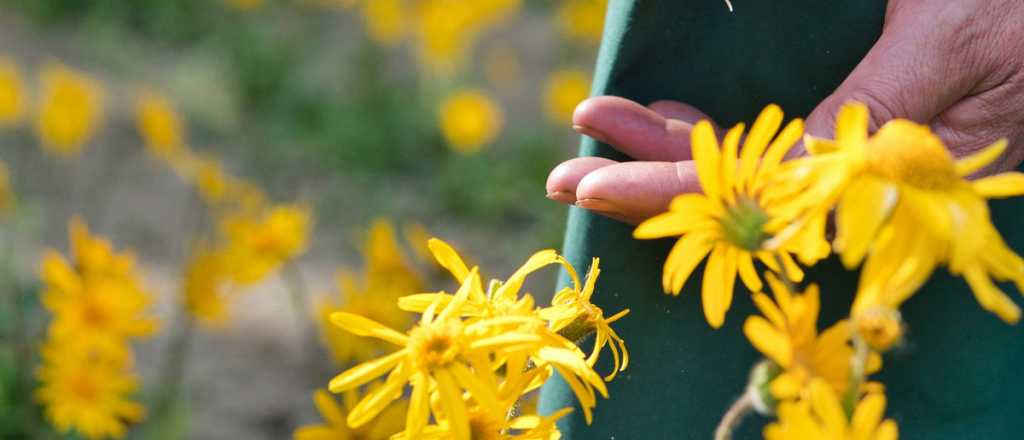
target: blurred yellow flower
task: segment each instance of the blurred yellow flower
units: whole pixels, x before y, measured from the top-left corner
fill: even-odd
[[[136,100],[136,122],[137,128],[149,152],[162,160],[171,160],[181,153],[185,144],[185,127],[174,106],[166,97],[152,92],[145,92]]]
[[[403,235],[407,244],[409,245],[416,259],[433,263],[435,262],[432,253],[429,248],[428,242],[432,236],[425,226],[419,223],[412,222],[404,225],[403,230]]]
[[[533,414],[521,415],[513,417],[494,417],[477,405],[469,409],[468,413],[470,428],[470,439],[501,440],[557,440],[561,438],[561,434],[556,425],[557,420],[572,412],[572,408],[565,408],[546,416],[541,416]],[[416,440],[445,440],[454,438],[451,424],[444,421],[437,424],[427,426]],[[410,440],[404,433],[392,437],[392,440]]]
[[[593,44],[600,42],[603,32],[607,0],[562,0],[558,8],[556,18],[558,27],[563,35],[567,38]]]
[[[557,70],[549,75],[544,91],[544,102],[546,113],[551,121],[557,124],[564,124],[571,123],[574,110],[578,104],[588,97],[590,92],[590,79],[587,73],[578,69]]]
[[[35,399],[44,406],[47,419],[60,433],[67,433],[73,429],[87,439],[122,438],[127,434],[127,425],[142,420],[145,414],[145,407],[129,398],[138,390],[138,380],[126,367],[125,362],[102,358],[74,346],[49,342],[41,348],[42,365],[36,370],[36,376],[40,383],[34,394]]]
[[[450,96],[442,103],[440,111],[440,129],[449,146],[458,153],[465,154],[473,154],[479,151],[483,146],[492,142],[497,138],[502,129],[504,116],[499,106],[480,90],[464,90]]]
[[[770,272],[766,277],[775,297],[774,303],[766,294],[758,292],[753,295],[754,302],[763,315],[748,317],[743,328],[745,334],[755,348],[782,368],[782,372],[769,384],[773,398],[780,400],[794,399],[806,394],[808,384],[815,378],[822,379],[840,395],[846,395],[851,383],[851,361],[854,356],[854,349],[850,345],[851,329],[847,320],[840,321],[819,334],[817,330],[817,321],[820,307],[819,288],[813,284],[801,295],[796,295]],[[881,358],[872,353],[866,368],[868,374],[878,371],[881,366]]]
[[[394,290],[389,283],[373,280],[368,273],[361,286],[352,273],[340,271],[336,277],[336,281],[338,293],[337,297],[323,302],[317,307],[318,323],[323,340],[335,363],[341,366],[350,362],[362,362],[380,354],[388,347],[377,340],[362,338],[343,330],[331,322],[331,316],[341,311],[362,316],[393,328],[405,328],[411,321],[410,315],[395,306],[395,297],[414,290]],[[374,286],[379,288],[371,289],[366,286]]]
[[[402,0],[371,0],[360,3],[360,11],[366,26],[368,35],[376,43],[387,46],[393,46],[400,42],[408,28],[407,17],[409,6]]]
[[[129,339],[151,336],[157,329],[159,324],[147,312],[153,299],[142,287],[132,256],[125,254],[116,254],[106,240],[91,236],[85,225],[76,218],[71,222],[72,260],[71,264],[55,251],[47,251],[42,262],[42,277],[45,287],[41,301],[45,308],[54,314],[49,326],[48,337],[61,344],[69,344],[91,349],[111,358],[125,358],[130,352]]]
[[[420,57],[425,67],[431,71],[443,74],[451,74],[463,65],[466,57],[484,31],[500,23],[518,11],[521,6],[521,0],[481,0],[470,2],[459,0],[419,0],[416,9],[416,35]]]
[[[199,245],[187,264],[183,286],[185,307],[188,312],[204,325],[217,326],[226,322],[228,318],[224,295],[228,279],[226,271],[227,263],[221,253],[204,245]]]
[[[229,271],[232,280],[241,284],[252,284],[262,279],[269,273],[277,269],[283,264],[295,258],[306,249],[311,226],[311,214],[308,208],[300,205],[289,204],[273,206],[261,216],[233,215],[222,220],[221,228],[228,241],[225,257],[230,264]]]
[[[860,288],[852,314],[877,306],[896,308],[919,288],[939,264],[947,264],[950,272],[964,277],[980,305],[1010,324],[1020,320],[1021,310],[992,280],[1013,281],[1024,292],[1024,260],[1009,248],[991,222],[986,200],[1024,195],[1024,172],[1007,172],[970,181],[965,178],[991,164],[1006,150],[1007,142],[1002,140],[971,156],[956,161],[940,140],[927,126],[900,119],[889,121],[870,137],[868,133],[869,111],[864,104],[853,103],[842,107],[837,119],[835,141],[810,138],[805,142],[812,155],[792,161],[784,166],[776,190],[797,195],[812,212],[823,212],[835,205],[836,231],[834,246],[846,267],[852,268],[864,261]]]
[[[46,150],[65,158],[75,156],[80,153],[85,143],[95,132],[102,119],[102,91],[97,81],[61,64],[53,64],[44,68],[41,73],[42,93],[36,121],[36,130],[43,146]]]
[[[265,6],[266,0],[224,0],[227,5],[232,8],[237,10],[244,11],[251,11],[255,10],[260,9]]]
[[[744,126],[740,123],[727,132],[720,149],[712,124],[705,120],[698,122],[692,132],[693,156],[703,194],[682,194],[673,200],[667,212],[648,219],[636,228],[633,236],[641,240],[682,235],[664,262],[663,285],[666,292],[678,295],[697,265],[707,257],[701,294],[705,317],[712,327],[721,328],[732,301],[737,274],[751,292],[760,291],[763,285],[755,269],[754,258],[775,272],[783,271],[788,279],[799,282],[804,274],[791,256],[797,255],[804,264],[812,264],[829,253],[829,247],[824,238],[825,214],[820,214],[805,223],[798,220],[799,206],[792,201],[794,197],[768,197],[765,192],[771,188],[779,166],[786,154],[799,140],[803,130],[802,120],[794,119],[775,137],[783,120],[782,110],[774,104],[766,107],[758,117],[740,149]]]
[[[20,120],[24,113],[26,105],[23,80],[16,64],[9,58],[5,56],[0,56],[0,124],[11,124]]]
[[[13,211],[16,205],[16,199],[10,180],[8,168],[4,162],[0,161],[0,219]]]
[[[221,163],[216,157],[196,156],[191,159],[191,172],[190,176],[196,188],[203,200],[212,205],[216,205],[224,200],[228,186],[228,177],[225,172]]]
[[[778,421],[765,427],[763,436],[767,440],[896,440],[898,436],[898,428],[895,422],[890,419],[883,420],[886,403],[886,399],[883,393],[869,393],[856,404],[851,417],[848,417],[834,389],[822,380],[812,380],[808,399],[781,403],[778,409]]]
[[[349,412],[356,406],[358,399],[356,391],[349,391],[343,394],[344,405],[339,405],[335,398],[323,389],[317,389],[313,397],[314,403],[325,422],[325,424],[305,426],[296,430],[293,436],[294,440],[382,440],[389,439],[392,435],[402,431],[408,404],[404,402],[400,402],[387,408],[371,422],[359,428],[350,428],[345,421]]]

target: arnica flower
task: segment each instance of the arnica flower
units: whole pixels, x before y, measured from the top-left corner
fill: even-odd
[[[868,308],[880,305],[895,309],[918,289],[939,264],[946,264],[950,272],[964,277],[981,306],[1011,324],[1020,320],[1020,308],[992,282],[1011,280],[1024,292],[1024,261],[1007,246],[991,222],[986,200],[1024,194],[1024,173],[1009,172],[970,181],[965,178],[994,162],[1006,150],[1007,142],[1003,139],[970,156],[955,161],[940,139],[926,126],[900,119],[889,121],[872,136],[868,135],[868,108],[853,102],[843,107],[837,119],[835,141],[808,139],[808,150],[814,155],[792,161],[784,166],[780,187],[786,192],[801,194],[802,203],[820,211],[835,206],[837,230],[834,247],[847,267],[852,268],[864,261],[860,290],[853,309],[854,316]]]
[[[440,111],[440,126],[442,134],[450,147],[455,151],[461,154],[472,154],[480,151],[482,147],[494,141],[501,132],[504,118],[500,107],[486,95],[482,92],[477,90],[464,90],[449,97],[442,103]]]
[[[0,56],[0,125],[6,125],[15,123],[21,120],[27,106],[25,100],[24,86],[22,78],[17,66],[11,59],[4,56]]]
[[[564,378],[586,396],[596,389],[606,397],[607,392],[603,382],[584,361],[582,354],[565,346],[544,345],[544,339],[528,330],[536,327],[526,325],[530,317],[461,319],[456,313],[469,297],[471,291],[483,291],[477,271],[473,269],[449,303],[438,312],[436,305],[427,309],[418,324],[406,335],[359,316],[343,313],[334,314],[333,321],[339,326],[358,335],[379,338],[403,348],[394,353],[356,366],[334,378],[329,385],[331,392],[343,392],[358,387],[387,374],[384,385],[368,393],[348,416],[349,426],[356,427],[363,425],[400,396],[407,383],[413,386],[405,433],[408,438],[419,438],[432,412],[430,402],[435,395],[444,418],[449,423],[455,439],[470,440],[470,424],[468,410],[463,398],[464,392],[494,417],[503,417],[505,408],[500,401],[495,371],[503,366],[502,358],[521,358],[520,353],[527,353],[538,368],[552,365],[562,373]]]
[[[850,345],[851,329],[847,321],[840,321],[819,334],[817,328],[817,322],[820,306],[819,289],[813,284],[801,295],[796,295],[780,280],[769,273],[766,277],[775,297],[774,302],[764,293],[755,293],[753,297],[755,304],[764,316],[750,316],[744,324],[743,330],[753,346],[781,368],[781,373],[772,380],[769,387],[771,397],[777,400],[795,399],[804,394],[809,383],[815,378],[821,379],[841,395],[847,394],[851,381],[851,362],[855,353]],[[881,360],[878,355],[871,354],[865,372],[869,374],[881,369]]]
[[[46,252],[42,265],[42,276],[45,287],[42,299],[43,306],[54,314],[49,327],[49,337],[58,343],[76,345],[94,350],[112,358],[126,358],[129,353],[128,341],[132,338],[142,338],[152,335],[158,328],[157,321],[147,313],[153,299],[142,287],[131,256],[115,254],[107,241],[90,236],[86,226],[75,219],[71,225],[73,260],[71,264],[55,251]]]
[[[394,291],[393,285],[385,280],[372,280],[369,270],[361,284],[351,272],[339,271],[336,280],[338,293],[336,297],[322,302],[317,308],[318,324],[322,338],[335,364],[341,365],[351,362],[360,362],[368,360],[383,353],[388,346],[381,341],[357,336],[334,325],[330,318],[336,313],[343,312],[361,316],[391,328],[404,328],[411,322],[410,314],[395,307],[395,299],[408,290]]]
[[[365,289],[372,292],[381,291],[386,291],[394,294],[388,298],[394,300],[405,294],[418,291],[422,288],[423,282],[421,277],[415,270],[405,252],[399,244],[394,226],[389,220],[381,218],[373,221],[363,250],[366,273],[364,284]]]
[[[55,64],[45,67],[41,74],[42,92],[36,123],[36,131],[45,149],[62,157],[69,158],[79,154],[84,144],[95,132],[103,117],[102,90],[96,81],[63,65]]]
[[[246,215],[236,215],[226,218],[222,223],[221,227],[229,243],[225,252],[229,263],[232,280],[241,284],[251,284],[257,282],[287,262],[299,256],[306,249],[311,226],[311,214],[307,208],[299,205],[276,205],[264,214],[256,218]]]
[[[87,439],[122,438],[126,435],[128,424],[141,421],[145,414],[145,407],[129,398],[138,390],[138,379],[127,370],[124,360],[115,360],[98,357],[78,346],[49,342],[41,348],[42,364],[35,373],[40,384],[34,393],[35,399],[43,405],[46,417],[59,432],[67,433],[73,429]]]
[[[607,0],[563,0],[559,6],[556,17],[558,28],[565,37],[571,40],[576,40],[591,44],[600,42],[603,32],[605,16],[607,5]]]
[[[544,107],[549,120],[557,124],[571,123],[573,113],[577,105],[589,96],[590,90],[590,76],[585,72],[578,69],[566,69],[553,72],[548,77],[544,90]]]
[[[185,306],[187,311],[202,324],[214,327],[223,325],[228,319],[228,313],[225,301],[226,289],[228,285],[227,261],[220,252],[205,245],[200,244],[191,257],[186,268],[183,285]]]
[[[895,422],[889,419],[882,420],[887,401],[883,393],[869,393],[856,404],[852,417],[848,418],[836,393],[831,386],[821,380],[813,380],[810,385],[809,398],[794,402],[780,403],[778,411],[778,421],[765,427],[763,436],[767,440],[896,440],[898,436],[898,428]]]
[[[633,235],[640,240],[683,235],[666,258],[663,273],[664,291],[678,295],[697,265],[707,257],[703,280],[702,299],[706,319],[712,327],[719,328],[724,322],[725,314],[731,305],[736,275],[754,293],[763,287],[754,264],[755,258],[775,272],[784,271],[786,277],[799,283],[804,274],[791,256],[795,255],[805,264],[810,265],[828,254],[829,248],[824,239],[824,214],[803,222],[795,219],[798,212],[787,198],[767,198],[766,194],[785,155],[801,137],[804,125],[800,119],[793,120],[772,140],[781,125],[784,115],[778,106],[770,105],[761,112],[746,138],[740,153],[739,145],[744,127],[742,123],[728,130],[720,150],[711,124],[707,121],[698,122],[693,129],[691,142],[699,180],[704,194],[682,194],[673,200],[667,212],[649,219],[637,227]]]
[[[10,213],[15,209],[16,199],[12,187],[7,166],[4,162],[0,161],[0,219],[3,219],[6,215]]]
[[[185,126],[173,105],[166,97],[152,92],[144,92],[136,101],[136,122],[137,128],[149,152],[160,159],[169,161],[175,159],[185,147]]]
[[[365,24],[367,33],[371,40],[381,45],[388,46],[393,46],[401,42],[408,28],[408,21],[409,7],[403,4],[403,0],[374,0],[361,3],[359,9]]]
[[[293,436],[294,440],[364,440],[387,439],[403,430],[407,405],[404,401],[390,406],[374,419],[365,425],[355,429],[349,427],[346,422],[347,414],[358,402],[356,391],[348,391],[342,395],[343,405],[339,404],[326,390],[319,389],[314,392],[313,402],[326,423],[301,427],[295,431]]]
[[[613,370],[604,380],[611,381],[619,371],[623,371],[628,367],[629,355],[624,340],[611,328],[611,324],[626,316],[630,310],[626,309],[606,318],[602,309],[590,302],[595,289],[596,281],[600,272],[598,258],[594,258],[581,290],[578,277],[573,267],[566,262],[564,266],[572,279],[573,285],[558,291],[552,300],[551,307],[540,310],[540,316],[549,321],[551,329],[574,341],[584,339],[575,335],[585,336],[594,333],[594,346],[587,360],[588,364],[594,366],[602,349],[608,345],[614,360]]]

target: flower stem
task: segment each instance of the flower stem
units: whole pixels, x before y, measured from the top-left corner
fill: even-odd
[[[317,367],[317,354],[316,350],[317,342],[313,333],[307,323],[308,319],[307,306],[308,289],[298,265],[294,260],[289,260],[284,265],[282,273],[283,278],[288,287],[291,307],[295,316],[296,330],[300,340],[300,347],[310,381],[317,384],[319,380],[319,371]]]
[[[747,414],[751,413],[753,409],[753,401],[748,391],[733,404],[724,415],[716,429],[714,439],[717,440],[730,440],[734,431],[740,424]]]
[[[182,304],[176,310],[174,320],[174,328],[167,346],[167,352],[160,378],[157,397],[152,410],[155,420],[167,416],[179,397],[184,377],[194,332],[194,320]]]

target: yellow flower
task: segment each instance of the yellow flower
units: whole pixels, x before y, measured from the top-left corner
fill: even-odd
[[[220,253],[203,245],[199,245],[189,262],[186,269],[183,289],[185,305],[189,313],[204,324],[214,326],[221,325],[227,321],[228,316],[224,298],[227,281],[226,262]]]
[[[764,436],[766,440],[896,440],[898,436],[898,428],[895,422],[888,419],[882,420],[887,400],[882,393],[871,393],[862,398],[856,406],[851,418],[848,418],[833,388],[823,381],[815,380],[810,383],[810,399],[779,404],[778,421],[765,427]]]
[[[607,7],[607,0],[563,0],[559,6],[556,17],[558,28],[566,38],[594,44],[600,42],[603,32],[605,14]]]
[[[554,422],[572,411],[572,408],[565,408],[548,416],[526,415],[510,418],[503,417],[495,418],[477,406],[468,411],[470,426],[470,438],[474,440],[556,440],[561,438],[561,434]],[[417,439],[426,440],[446,440],[454,437],[449,423],[443,421],[438,424],[427,426]],[[404,433],[391,438],[395,440],[408,440]]]
[[[503,121],[503,115],[500,107],[481,91],[475,90],[464,90],[449,97],[442,103],[440,111],[440,128],[445,139],[451,148],[460,154],[472,154],[478,152],[483,146],[496,140],[502,129]]]
[[[603,382],[586,363],[581,353],[566,346],[553,346],[545,343],[545,339],[530,331],[537,322],[528,317],[462,319],[456,314],[471,294],[483,295],[478,273],[474,268],[449,303],[437,313],[436,304],[426,310],[418,324],[407,334],[400,333],[368,319],[345,313],[336,313],[332,319],[339,326],[357,335],[376,337],[403,348],[393,353],[356,366],[334,378],[329,385],[332,392],[348,391],[387,374],[384,385],[368,393],[348,415],[348,425],[355,427],[363,425],[400,396],[407,383],[412,385],[412,391],[405,433],[408,438],[419,438],[432,412],[430,401],[435,395],[444,419],[449,423],[454,439],[470,440],[470,418],[463,397],[464,391],[495,419],[506,415],[504,406],[500,400],[495,371],[511,359],[524,360],[526,354],[538,368],[555,367],[580,394],[591,398],[595,388],[605,397],[607,392]],[[525,361],[507,367],[508,375],[521,375],[526,365]]]
[[[140,421],[145,416],[145,407],[129,398],[138,388],[138,379],[129,372],[123,362],[100,358],[75,346],[50,342],[41,348],[42,364],[35,373],[40,383],[34,394],[35,399],[44,406],[47,419],[59,432],[66,433],[73,429],[89,440],[108,438],[123,438],[127,431],[127,424]]]
[[[397,294],[388,298],[393,300],[402,295],[417,291],[422,287],[421,277],[415,271],[398,242],[394,228],[390,221],[382,218],[373,221],[364,250],[366,269],[365,289],[369,292],[385,291]]]
[[[94,133],[102,118],[102,92],[99,85],[92,79],[63,65],[55,64],[45,68],[40,75],[43,89],[36,122],[36,130],[45,149],[62,157],[72,157],[79,154],[84,144]]]
[[[851,362],[855,353],[850,345],[851,329],[848,321],[840,321],[818,335],[817,322],[820,305],[818,286],[812,285],[801,295],[795,295],[770,272],[766,277],[775,297],[774,302],[764,293],[754,293],[754,302],[764,316],[752,316],[747,319],[742,330],[755,348],[782,368],[782,372],[770,383],[770,391],[775,399],[783,400],[796,398],[803,394],[811,380],[815,378],[822,379],[840,395],[846,395],[851,382]],[[871,355],[866,370],[868,374],[880,369],[880,358],[876,355]]]
[[[230,7],[237,10],[242,11],[252,11],[260,9],[265,6],[265,0],[225,0],[225,3]]]
[[[366,26],[367,32],[371,39],[376,43],[387,46],[393,46],[400,42],[407,30],[407,5],[404,5],[402,0],[374,0],[363,2],[360,6],[360,11]]]
[[[4,162],[0,162],[0,220],[15,209],[16,201],[14,193],[10,181],[8,169]]]
[[[400,402],[387,408],[371,422],[359,428],[354,429],[349,427],[346,422],[347,413],[357,404],[357,396],[355,391],[349,391],[343,394],[344,407],[338,403],[326,390],[319,389],[314,392],[313,400],[325,423],[320,425],[313,425],[301,427],[294,432],[293,440],[384,440],[401,431],[405,420],[404,416],[407,409],[407,404]]]
[[[1024,261],[1006,245],[991,222],[986,200],[1024,194],[1024,173],[1009,172],[970,181],[965,178],[987,166],[1002,154],[1008,144],[1002,140],[971,156],[955,161],[937,136],[926,126],[899,119],[888,122],[872,136],[868,136],[868,111],[866,106],[854,103],[844,106],[837,119],[835,142],[810,138],[807,143],[812,156],[795,160],[785,166],[780,186],[786,192],[799,193],[807,206],[820,212],[835,205],[837,234],[833,245],[847,267],[852,268],[864,261],[860,291],[854,305],[854,315],[874,306],[896,308],[917,290],[939,264],[946,264],[950,272],[964,277],[981,306],[1011,324],[1020,320],[1020,309],[991,280],[1012,281],[1024,292]]]
[[[336,364],[343,364],[354,361],[361,362],[381,354],[386,347],[378,340],[359,337],[341,329],[332,323],[331,316],[340,311],[361,316],[383,324],[392,328],[404,328],[410,321],[409,315],[395,307],[395,298],[408,291],[395,292],[385,284],[386,290],[370,290],[364,287],[373,284],[384,284],[366,279],[361,287],[351,273],[339,272],[337,279],[338,296],[336,300],[327,300],[319,305],[317,311],[318,319],[317,323],[326,346]]]
[[[420,261],[428,261],[432,263],[435,261],[429,247],[428,242],[431,237],[430,233],[425,226],[419,223],[411,222],[413,223],[406,223],[403,228],[403,235],[406,242],[410,246],[415,258]]]
[[[15,63],[10,59],[4,56],[0,56],[0,124],[11,124],[19,121],[23,115],[26,107],[23,81],[20,73]]]
[[[150,92],[145,92],[138,99],[136,103],[136,122],[137,128],[144,141],[146,146],[151,153],[160,159],[169,160],[176,158],[183,150],[185,143],[185,127],[174,106],[166,97]]]
[[[514,14],[521,6],[521,0],[483,0],[468,2],[457,0],[420,0],[415,10],[415,24],[417,45],[421,61],[428,70],[443,74],[450,74],[463,66],[467,53],[472,49],[482,32]]]
[[[595,364],[602,349],[607,345],[613,355],[614,365],[612,372],[605,378],[606,382],[612,380],[618,372],[623,371],[628,367],[629,355],[624,340],[611,328],[611,324],[628,314],[629,308],[605,319],[603,309],[590,302],[595,289],[596,280],[600,272],[598,258],[594,258],[581,291],[578,277],[573,267],[566,262],[564,266],[573,282],[573,287],[565,288],[554,295],[551,307],[540,310],[540,315],[549,321],[551,329],[573,340],[579,341],[583,338],[575,336],[594,334],[594,347],[587,361],[590,366]]]
[[[222,223],[221,227],[229,242],[225,257],[230,263],[229,271],[233,281],[243,284],[249,284],[257,282],[282,265],[300,255],[306,248],[311,225],[311,214],[307,208],[299,205],[279,205],[271,208],[264,214],[257,218],[243,215],[236,215],[226,218]]]
[[[590,80],[588,73],[578,69],[558,70],[549,75],[544,93],[545,109],[550,120],[555,123],[562,124],[571,122],[573,113],[577,105],[589,96]]]
[[[45,287],[41,303],[54,314],[49,327],[49,338],[62,344],[79,345],[113,358],[124,358],[129,354],[128,339],[151,336],[157,329],[157,322],[146,313],[152,302],[152,297],[142,289],[131,256],[115,254],[106,240],[91,237],[84,224],[77,220],[71,223],[72,244],[74,259],[72,265],[55,251],[48,251],[42,262],[42,276]]]
[[[706,319],[712,327],[719,328],[724,322],[725,314],[731,305],[736,274],[752,292],[761,291],[762,283],[753,264],[755,258],[773,271],[784,271],[789,280],[800,281],[804,274],[792,258],[793,253],[805,264],[812,264],[829,253],[828,245],[824,240],[824,213],[804,222],[794,222],[797,212],[789,198],[770,198],[765,195],[784,156],[800,138],[804,126],[800,119],[792,120],[772,142],[784,118],[779,106],[770,105],[761,112],[746,139],[740,153],[739,144],[744,128],[743,124],[736,125],[726,134],[721,151],[709,121],[698,122],[692,132],[693,155],[703,194],[682,194],[673,200],[668,211],[645,221],[633,233],[637,239],[648,239],[682,235],[666,259],[663,272],[664,291],[678,295],[694,269],[707,256],[708,262],[704,272],[702,299]]]

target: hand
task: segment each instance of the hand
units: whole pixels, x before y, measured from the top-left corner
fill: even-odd
[[[890,119],[903,118],[929,124],[957,158],[967,155],[1001,138],[1009,139],[1009,149],[1002,159],[981,174],[989,174],[1014,168],[1024,160],[1024,0],[890,0],[882,35],[870,51],[832,95],[826,98],[807,118],[807,132],[818,137],[832,137],[835,114],[846,101],[860,101],[870,107],[872,131]],[[547,184],[548,197],[560,202],[571,203],[633,225],[665,210],[675,194],[700,191],[690,153],[690,130],[696,121],[710,118],[691,106],[677,102],[659,101],[647,107],[620,97],[596,97],[579,104],[574,115],[574,129],[612,146],[638,161],[621,163],[602,158],[586,157],[573,159],[559,165],[550,173]]]

